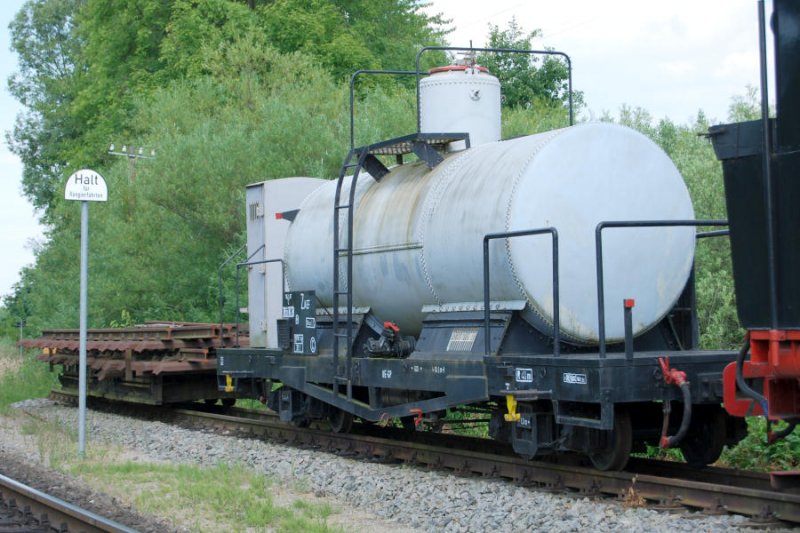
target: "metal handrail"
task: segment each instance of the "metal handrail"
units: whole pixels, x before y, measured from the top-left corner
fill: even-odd
[[[506,48],[484,48],[462,47],[440,46],[425,46],[417,53],[416,60],[416,71],[417,79],[416,83],[417,103],[417,132],[420,132],[421,126],[420,101],[420,92],[419,88],[420,78],[420,59],[423,53],[427,51],[449,51],[472,52],[497,53],[516,53],[534,55],[545,55],[562,57],[566,60],[568,71],[568,89],[569,123],[571,127],[574,123],[572,77],[572,65],[570,57],[564,52],[552,50],[537,50]]]
[[[496,239],[538,235],[545,234],[550,234],[552,238],[553,302],[554,307],[553,316],[553,330],[554,356],[558,357],[560,353],[559,278],[558,247],[558,233],[554,227],[495,233],[491,233],[484,236],[483,243],[483,256],[484,266],[483,270],[484,292],[484,314],[485,356],[491,355],[490,332],[490,284],[489,242]]]
[[[379,70],[363,69],[353,73],[350,80],[349,98],[350,106],[350,148],[351,152],[355,148],[354,139],[354,107],[355,103],[354,90],[355,82],[357,77],[363,74],[378,75],[417,75],[416,71]]]
[[[224,307],[223,284],[222,272],[225,266],[235,258],[246,248],[247,244],[243,244],[224,261],[218,268],[218,297],[220,313],[220,331],[222,331],[224,324]],[[263,245],[258,249],[260,250],[265,247]]]
[[[606,358],[605,311],[602,245],[602,231],[607,228],[634,228],[657,227],[688,227],[711,226],[728,226],[728,220],[662,220],[640,221],[603,221],[598,224],[595,231],[596,249],[596,272],[598,307],[598,330],[599,352],[600,358]],[[697,238],[713,237],[728,234],[723,230],[698,234]]]
[[[281,266],[282,292],[286,290],[285,271],[283,258],[255,261],[249,261],[263,246],[249,257],[247,261],[236,265],[236,313],[236,324],[235,347],[239,347],[239,329],[241,313],[239,303],[240,269],[247,266],[251,266],[261,264],[267,264],[279,262]]]

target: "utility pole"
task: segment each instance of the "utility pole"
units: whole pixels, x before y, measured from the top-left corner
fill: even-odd
[[[24,319],[20,319],[16,324],[16,325],[19,329],[19,340],[21,344],[21,342],[23,338],[23,328],[25,327],[26,323]],[[22,357],[23,353],[23,349],[20,343],[19,351],[20,353],[20,357]]]
[[[115,150],[115,145],[113,142],[109,147],[108,153],[116,156],[127,157],[129,164],[129,182],[133,183],[135,180],[135,166],[137,159],[154,159],[156,155],[155,149],[146,149],[142,146],[137,147],[133,145],[123,144],[121,150]]]

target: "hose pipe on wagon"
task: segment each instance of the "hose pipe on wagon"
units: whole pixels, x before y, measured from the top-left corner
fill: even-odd
[[[666,400],[664,410],[664,421],[661,438],[659,443],[661,448],[668,448],[676,446],[685,437],[690,425],[692,413],[692,408],[690,384],[688,380],[685,372],[669,368],[669,357],[660,357],[659,362],[665,382],[668,384],[673,384],[679,387],[682,394],[684,406],[681,424],[677,433],[672,436],[667,436],[667,432],[669,424],[670,402]]]
[[[746,382],[743,375],[744,360],[750,348],[750,335],[749,330],[745,335],[744,343],[737,356],[735,369],[736,369],[735,375],[737,387],[747,396],[751,398],[761,406],[765,418],[769,423],[768,410],[768,403],[765,397],[750,387]]]
[[[767,443],[772,444],[779,440],[783,439],[787,437],[794,431],[798,424],[798,421],[794,420],[786,421],[788,425],[781,430],[775,431],[773,432],[771,429],[771,424],[768,419],[767,428]]]

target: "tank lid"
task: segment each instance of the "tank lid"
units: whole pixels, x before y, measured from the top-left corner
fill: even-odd
[[[489,69],[485,67],[477,65],[462,65],[456,64],[454,65],[450,65],[438,67],[433,68],[429,70],[429,74],[433,74],[446,72],[476,70],[482,73],[489,73]]]

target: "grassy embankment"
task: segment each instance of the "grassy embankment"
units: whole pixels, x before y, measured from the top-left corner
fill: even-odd
[[[77,430],[42,418],[17,416],[10,405],[21,400],[43,397],[57,384],[56,373],[51,373],[47,365],[35,360],[35,353],[28,351],[21,353],[8,339],[0,339],[0,414],[19,421],[2,423],[5,431],[16,427],[33,442],[43,463],[57,470],[82,479],[97,490],[110,494],[136,507],[141,512],[171,518],[177,523],[194,531],[240,531],[266,528],[270,530],[290,532],[327,532],[340,530],[327,524],[328,519],[337,513],[329,503],[308,502],[315,499],[300,487],[288,490],[278,486],[265,476],[238,465],[219,464],[212,468],[126,460],[123,450],[89,441],[85,461],[77,460]]]

